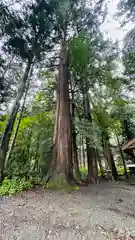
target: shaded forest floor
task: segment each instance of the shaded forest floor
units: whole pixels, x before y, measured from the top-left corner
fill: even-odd
[[[2,198],[0,200],[0,240],[42,240],[46,239],[55,240],[81,240],[94,239],[92,240],[113,239],[135,239],[135,186],[127,185],[129,184],[107,182],[96,185],[92,185],[88,187],[84,187],[77,191],[70,193],[65,193],[41,189],[31,190],[22,193],[17,196]]]

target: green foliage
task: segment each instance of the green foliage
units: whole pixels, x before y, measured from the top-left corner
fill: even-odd
[[[87,167],[83,168],[85,167],[81,167],[80,170],[81,175],[81,179],[85,181],[86,180],[88,179],[88,168]],[[119,165],[117,165],[117,170],[119,175],[124,175],[125,171],[123,166],[122,165],[122,161],[120,158],[121,164]],[[98,176],[101,176],[101,173],[99,167],[98,170]],[[129,173],[129,169],[127,169],[128,174]]]
[[[9,51],[19,56],[23,59],[26,59],[31,61],[34,57],[39,60],[41,60],[46,49],[48,50],[49,49],[53,46],[52,39],[50,36],[52,32],[54,25],[53,23],[54,19],[54,6],[51,1],[47,1],[43,0],[39,2],[37,1],[34,3],[30,3],[29,5],[25,4],[23,7],[23,11],[21,12],[21,16],[16,12],[12,17],[5,27],[5,31],[8,36],[8,40],[5,44],[5,45]]]
[[[98,149],[101,149],[101,130],[100,126],[97,125],[96,122],[90,123],[88,120],[82,119],[82,121],[78,121],[76,122],[76,126],[78,127],[80,134],[84,135],[83,136],[88,138],[89,139],[89,143],[91,147]]]
[[[86,167],[80,167],[81,179],[85,181],[86,180],[88,179],[88,168]],[[98,169],[98,176],[101,176],[101,172],[99,168]]]
[[[119,13],[120,15],[124,15],[125,14],[127,19],[131,19],[133,22],[135,19],[135,1],[133,0],[120,0],[119,5],[118,3],[118,8],[120,12]]]
[[[130,51],[130,52],[124,54],[123,58],[123,62],[125,67],[125,75],[129,76],[131,76],[129,77],[134,79],[135,69],[135,53],[134,51]]]
[[[53,130],[53,119],[52,106],[49,106],[50,101],[51,102],[53,91],[51,93],[49,97],[49,88],[47,94],[49,99],[47,103],[47,96],[46,97],[47,87],[45,92],[42,90],[37,92],[34,97],[31,106],[28,105],[27,108],[29,110],[29,114],[24,113],[22,118],[13,151],[7,167],[8,169],[8,177],[30,177],[33,172],[38,176],[42,177],[46,175],[52,160],[52,150],[51,150]],[[45,84],[45,88],[48,82],[48,80]],[[15,130],[16,122],[14,128]]]
[[[84,181],[88,179],[88,168],[81,167],[80,170],[81,175],[81,179]]]
[[[84,34],[81,33],[80,35],[71,39],[68,46],[69,50],[70,64],[71,70],[72,70],[79,74],[84,75],[86,71],[86,68],[88,63],[89,55],[90,45],[87,35],[86,37],[86,33]]]
[[[0,187],[0,195],[4,196],[5,195],[11,195],[24,191],[22,190],[26,190],[33,187],[33,183],[32,185],[31,181],[26,180],[25,178],[21,179],[9,179],[5,178],[1,186]]]
[[[0,121],[0,134],[4,131],[5,123],[5,121],[3,122],[4,121]]]

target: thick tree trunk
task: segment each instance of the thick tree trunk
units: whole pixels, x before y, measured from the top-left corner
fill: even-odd
[[[28,77],[30,70],[31,66],[31,62],[28,62],[26,68],[21,84],[15,101],[13,107],[9,116],[7,122],[4,133],[2,139],[0,149],[0,181],[4,180],[3,179],[3,173],[5,162],[6,156],[8,149],[9,143],[12,133],[15,121],[20,104],[20,101],[23,95],[25,88]]]
[[[54,132],[53,145],[53,158],[54,165],[57,175],[62,174],[63,176],[69,184],[73,184],[73,174],[72,153],[72,129],[71,114],[70,110],[69,91],[69,86],[68,79],[69,81],[68,63],[68,59],[66,51],[66,46],[63,44],[61,44],[60,57],[59,67],[59,71],[57,79],[57,100],[56,117],[55,128]]]

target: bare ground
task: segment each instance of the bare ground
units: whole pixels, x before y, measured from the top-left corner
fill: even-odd
[[[11,197],[1,198],[0,203],[0,240],[42,240],[46,239],[55,240],[86,240],[90,239],[97,240],[101,240],[108,239],[113,240],[117,239],[126,240],[135,240],[135,186],[131,186],[123,183],[113,183],[101,183],[97,185],[91,185],[88,187],[84,187],[79,190],[69,194],[60,192],[41,189],[32,190],[23,193],[17,196]]]

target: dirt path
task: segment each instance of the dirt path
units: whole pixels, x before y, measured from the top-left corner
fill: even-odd
[[[86,240],[91,239],[95,240],[114,239],[135,239],[135,186],[124,185],[117,183],[104,183],[96,185],[92,185],[87,188],[83,188],[79,191],[68,194],[55,191],[44,190],[42,189],[32,190],[16,196],[8,198],[2,198],[0,201],[0,240],[42,240],[46,239],[55,240]]]

